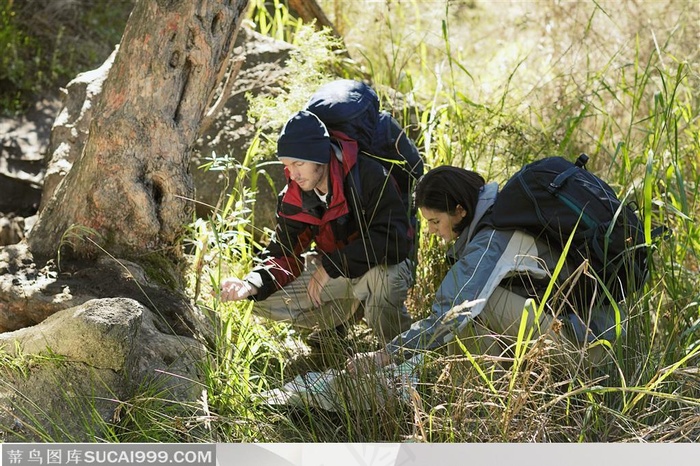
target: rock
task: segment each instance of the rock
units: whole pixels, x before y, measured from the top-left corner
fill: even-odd
[[[16,216],[12,213],[8,214],[10,215],[0,214],[0,246],[15,244],[21,241],[25,237],[24,230],[24,218]]]
[[[24,217],[36,214],[41,198],[42,182],[44,174],[44,155],[46,151],[53,118],[58,110],[60,103],[56,100],[46,99],[40,101],[26,114],[18,118],[0,118],[0,212]]]
[[[198,368],[206,353],[204,346],[193,338],[162,333],[155,323],[158,319],[151,310],[136,301],[126,298],[93,299],[80,305],[55,313],[38,325],[0,334],[0,347],[8,359],[14,359],[14,364],[3,366],[3,378],[5,382],[0,390],[0,426],[15,426],[15,430],[5,429],[3,441],[45,441],[41,432],[53,441],[95,442],[107,434],[94,428],[105,424],[92,421],[97,415],[106,423],[113,422],[122,408],[122,403],[137,395],[150,392],[169,402],[179,402],[183,416],[192,415],[185,407],[195,405],[200,396],[200,374]]]
[[[42,264],[36,264],[25,242],[0,248],[0,333],[17,330],[43,322],[46,318],[62,310],[79,305],[96,298],[125,297],[142,303],[157,312],[159,319],[156,323],[163,332],[212,341],[211,324],[205,316],[190,304],[189,299],[180,292],[153,281],[140,265],[121,259],[103,257],[93,261],[63,263],[60,268],[52,261]]]
[[[172,415],[190,416],[201,395],[202,380],[198,368],[206,356],[205,341],[212,341],[214,323],[191,305],[186,297],[154,281],[139,264],[107,257],[84,263],[65,262],[59,269],[53,262],[36,265],[25,242],[0,248],[0,332],[1,377],[5,383],[0,388],[0,441],[97,441],[107,433],[95,429],[105,423],[92,421],[97,417],[106,423],[118,418],[125,403],[141,396],[162,400]]]
[[[75,297],[76,288],[71,289],[70,284],[58,281],[58,273],[55,267],[50,264],[39,268],[34,262],[25,242],[17,244],[0,248],[0,332],[11,331],[38,324],[52,314],[66,308],[79,304],[95,297],[94,293],[83,298]]]

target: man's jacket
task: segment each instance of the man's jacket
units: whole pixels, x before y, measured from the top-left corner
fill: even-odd
[[[379,163],[366,157],[358,157],[357,143],[341,133],[333,132],[333,145],[337,149],[329,164],[330,193],[327,206],[312,192],[305,192],[286,174],[288,183],[278,196],[277,223],[274,235],[260,258],[262,262],[252,271],[259,274],[262,283],[253,299],[263,300],[298,277],[303,269],[304,262],[301,254],[313,248],[321,255],[322,265],[331,278],[345,277],[350,278],[362,277],[369,269],[381,264],[394,265],[406,259],[412,246],[412,232],[396,184]]]

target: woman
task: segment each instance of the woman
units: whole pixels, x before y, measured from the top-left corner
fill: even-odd
[[[498,183],[488,183],[477,173],[457,167],[443,166],[429,171],[416,185],[415,202],[431,233],[437,235],[450,244],[448,259],[452,265],[437,291],[430,316],[413,324],[410,329],[395,338],[379,351],[361,354],[348,362],[348,369],[355,370],[358,365],[371,361],[380,366],[406,359],[418,350],[434,350],[454,341],[456,336],[473,354],[501,355],[517,338],[523,318],[523,313],[527,311],[526,330],[532,330],[531,338],[547,333],[556,341],[573,340],[594,341],[615,326],[612,312],[591,312],[592,319],[585,323],[570,309],[556,312],[551,308],[537,313],[539,300],[549,283],[559,257],[558,253],[526,232],[515,230],[498,230],[489,226],[488,215],[498,193]],[[565,266],[556,280],[562,284],[575,270]],[[563,321],[565,327],[556,324]],[[599,345],[595,350],[603,352]]]

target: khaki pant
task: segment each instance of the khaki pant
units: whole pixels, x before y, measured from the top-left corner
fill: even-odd
[[[480,315],[457,336],[463,346],[472,354],[495,356],[502,356],[511,349],[517,340],[523,318],[526,311],[525,329],[523,338],[527,340],[530,333],[529,341],[546,334],[555,346],[553,357],[558,362],[574,362],[582,357],[586,358],[586,366],[594,366],[603,363],[606,358],[606,352],[602,346],[582,348],[572,342],[576,341],[555,317],[545,311],[536,316],[537,303],[533,300],[521,296],[499,286],[491,295]],[[448,350],[452,354],[462,354],[463,351],[458,343],[452,343]]]
[[[308,296],[308,284],[315,269],[313,261],[307,260],[307,266],[302,274],[295,280],[263,301],[256,302],[253,309],[256,314],[269,319],[288,322],[295,326],[306,328],[331,329],[351,319],[359,308],[363,306],[364,318],[380,340],[387,342],[410,327],[411,320],[404,305],[408,290],[412,283],[410,261],[407,260],[399,264],[390,266],[378,266],[371,269],[361,277],[353,279],[341,277],[329,280],[322,290],[323,304],[319,307],[313,306]]]

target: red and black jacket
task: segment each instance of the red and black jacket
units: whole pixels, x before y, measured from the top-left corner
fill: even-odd
[[[408,257],[412,244],[413,234],[396,183],[379,163],[366,157],[358,157],[357,144],[342,133],[332,132],[333,144],[340,148],[340,157],[332,155],[329,167],[330,190],[329,205],[325,206],[315,193],[302,191],[296,182],[290,180],[286,172],[288,184],[281,192],[278,198],[277,223],[275,233],[261,258],[262,264],[254,269],[262,278],[262,285],[253,299],[262,300],[298,277],[303,269],[303,259],[300,255],[313,247],[321,254],[323,267],[332,278],[343,276],[350,278],[360,277],[370,269],[381,264],[391,265],[399,263]]]

